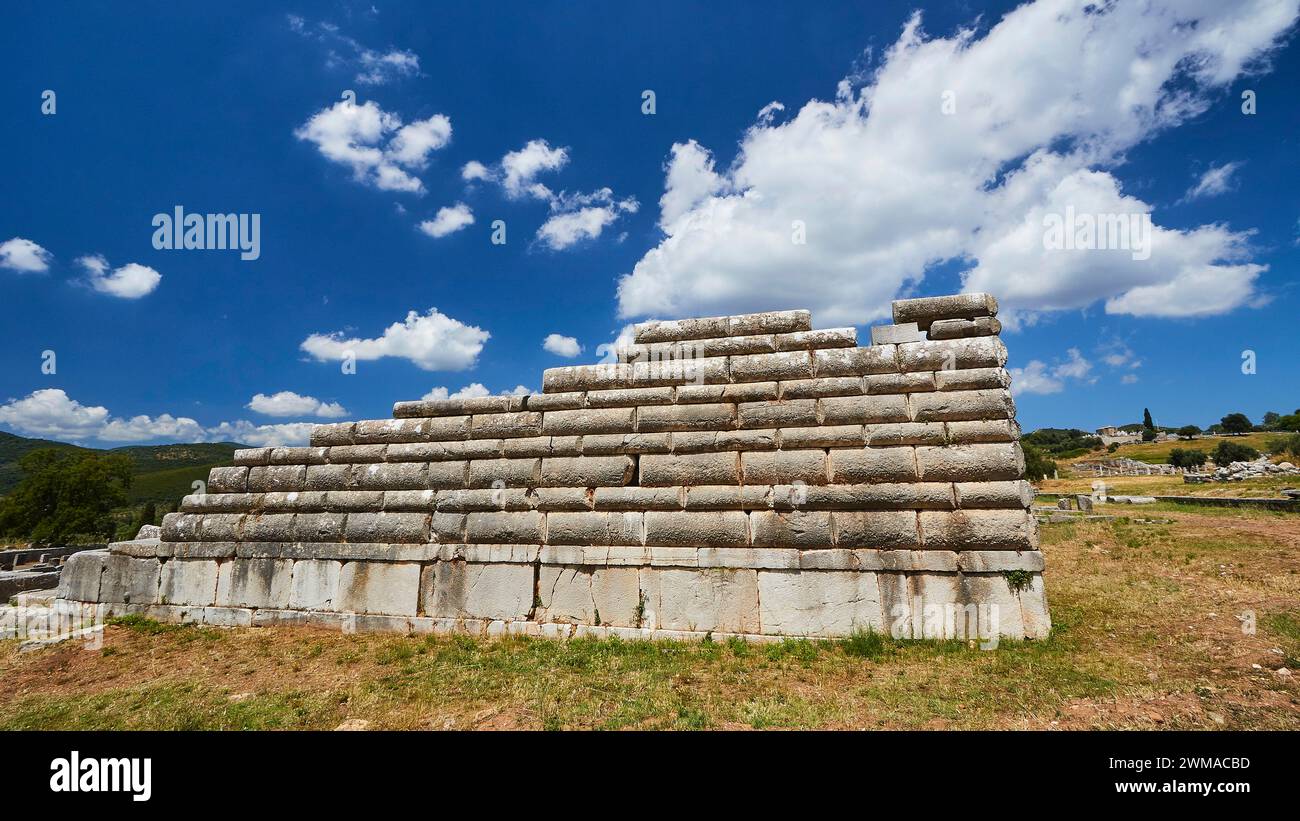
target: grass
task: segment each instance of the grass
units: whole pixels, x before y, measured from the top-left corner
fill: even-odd
[[[1200,450],[1210,456],[1221,440],[1249,446],[1261,452],[1268,452],[1267,441],[1284,434],[1276,432],[1253,432],[1237,436],[1218,436],[1206,435],[1189,440],[1175,439],[1157,442],[1142,442],[1122,444],[1113,455],[1104,451],[1095,451],[1068,461],[1090,461],[1099,458],[1125,457],[1154,464],[1167,464],[1169,460],[1169,452],[1176,448],[1187,450]]]
[[[221,629],[160,624],[143,618],[116,619],[105,630],[103,648],[89,651],[75,642],[21,653],[14,641],[0,643],[0,729],[330,729],[355,719],[377,728],[687,729],[752,728],[1159,728],[1300,729],[1300,687],[1275,669],[1300,667],[1300,516],[1206,508],[1171,510],[1154,523],[1125,519],[1045,525],[1042,532],[1054,633],[1044,642],[1001,642],[991,651],[960,641],[900,641],[865,630],[836,641],[796,639],[761,645],[721,639],[688,643],[609,640],[479,639],[460,636],[350,635],[303,628]]]

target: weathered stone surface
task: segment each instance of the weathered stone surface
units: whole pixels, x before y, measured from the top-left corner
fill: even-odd
[[[435,566],[431,590],[425,589],[426,596],[431,592],[432,596],[424,601],[421,611],[435,617],[495,619],[524,619],[531,613],[535,596],[533,567],[529,565],[513,564],[479,564],[462,561],[440,561]]]
[[[761,625],[757,571],[749,569],[719,569],[697,570],[666,568],[640,571],[642,591],[645,597],[644,625],[655,629],[747,633],[758,633]]]
[[[736,418],[736,406],[729,403],[718,403],[714,404],[693,404],[666,406],[653,406],[638,408],[636,416],[636,425],[638,432],[650,433],[676,431],[701,431],[724,430],[734,426]]]
[[[215,604],[222,606],[257,608],[288,608],[293,584],[293,561],[286,559],[264,558],[238,558],[220,563]]]
[[[760,618],[764,631],[782,635],[803,636],[843,636],[858,630],[887,631],[876,573],[855,571],[847,572],[807,572],[796,570],[760,570],[757,575],[760,603]]]
[[[929,339],[949,339],[982,336],[991,336],[999,334],[1001,330],[1001,324],[997,319],[990,316],[982,316],[972,320],[962,319],[951,319],[935,320],[930,326],[928,333]]]
[[[925,333],[918,326],[916,322],[899,324],[876,326],[871,327],[871,345],[884,345],[918,341],[926,338]]]
[[[813,426],[819,424],[817,399],[791,399],[787,400],[742,403],[737,406],[739,426],[746,428],[775,428]]]
[[[1037,522],[1029,512],[1022,510],[960,510],[952,512],[923,511],[919,514],[923,545],[927,549],[972,550],[1037,550]]]
[[[768,452],[741,453],[742,479],[743,484],[777,485],[799,482],[816,485],[825,484],[828,480],[827,456],[823,450],[780,450]]]
[[[645,544],[655,546],[690,546],[723,547],[747,546],[749,542],[748,523],[747,515],[741,511],[683,512],[646,511],[644,515]]]
[[[211,560],[174,559],[161,564],[159,600],[161,604],[191,606],[207,606],[215,604],[218,580],[218,562]]]
[[[986,390],[943,391],[931,393],[916,394],[909,397],[913,421],[963,421],[1013,418],[1015,409],[1014,402],[1009,391],[1004,389]]]
[[[738,453],[726,452],[679,455],[645,455],[640,457],[639,472],[640,484],[647,487],[662,486],[674,486],[732,484],[740,484],[740,457]]]
[[[897,357],[900,370],[904,372],[936,371],[949,371],[957,369],[1000,368],[1005,365],[1007,354],[1005,346],[997,336],[979,338],[920,342],[898,345]]]
[[[339,572],[338,584],[339,596],[336,609],[345,612],[415,616],[417,611],[420,584],[421,568],[418,563],[387,563],[356,561],[343,564]]]
[[[335,610],[339,592],[339,581],[342,563],[338,561],[309,559],[294,562],[292,572],[292,581],[290,599],[290,608],[306,610]]]
[[[831,481],[835,483],[860,484],[883,482],[913,482],[918,480],[914,449],[910,447],[870,447],[862,449],[830,449],[829,454]]]
[[[894,345],[881,345],[864,348],[821,350],[813,352],[813,373],[806,375],[818,378],[862,376],[898,372]],[[781,378],[800,378],[797,374]]]
[[[945,447],[933,447],[921,446],[916,448],[916,461],[920,478],[924,481],[1008,481],[1020,479],[1024,474],[1024,456],[1018,443],[995,444],[956,445]]]
[[[893,317],[895,324],[917,323],[921,330],[928,330],[934,321],[949,319],[974,319],[978,317],[996,316],[998,308],[997,302],[991,295],[984,293],[969,293],[957,295],[898,300],[893,301]]]
[[[876,396],[841,397],[824,398],[817,401],[822,421],[827,425],[899,423],[910,421],[906,396],[901,395],[880,395]]]

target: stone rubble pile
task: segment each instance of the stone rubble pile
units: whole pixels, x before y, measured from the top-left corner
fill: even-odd
[[[1290,462],[1272,463],[1266,455],[1252,461],[1237,461],[1204,473],[1184,475],[1184,482],[1189,483],[1227,482],[1287,475],[1300,475],[1300,469]]]
[[[324,624],[350,629],[659,637],[841,635],[867,628],[903,636],[962,635],[952,613],[995,612],[994,635],[1041,638],[1049,628],[1032,503],[993,297],[968,294],[894,302],[895,324],[872,329],[873,345],[858,346],[854,328],[813,330],[807,310],[643,323],[615,363],[547,369],[542,394],[396,403],[393,419],[316,425],[309,446],[238,450],[234,466],[212,469],[205,494],[186,496],[179,513],[166,516],[159,539],[139,539],[71,559],[59,597],[167,619],[222,624]],[[934,607],[948,610],[936,627],[929,618]]]

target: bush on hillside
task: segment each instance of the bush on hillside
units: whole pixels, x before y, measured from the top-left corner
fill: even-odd
[[[1191,469],[1198,468],[1205,464],[1208,457],[1204,452],[1198,449],[1190,449],[1186,450],[1179,448],[1175,448],[1170,451],[1169,458],[1169,464],[1173,466]]]
[[[1213,458],[1216,465],[1225,466],[1233,462],[1251,461],[1258,458],[1260,454],[1256,449],[1243,444],[1226,441],[1220,441],[1214,453]]]

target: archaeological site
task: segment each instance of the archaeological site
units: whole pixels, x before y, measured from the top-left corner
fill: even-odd
[[[892,324],[872,328],[870,344],[860,345],[853,328],[813,329],[807,310],[642,323],[614,362],[546,370],[542,394],[396,403],[392,419],[317,425],[309,446],[237,450],[234,466],[212,470],[204,493],[187,496],[158,535],[75,554],[67,562],[58,591],[60,607],[96,607],[100,615],[142,614],[158,620],[226,625],[318,624],[346,630],[671,638],[800,636],[832,637],[867,628],[899,637],[960,636],[972,611],[993,619],[989,636],[1043,638],[1050,629],[1037,536],[995,300],[984,293],[895,301]]]

